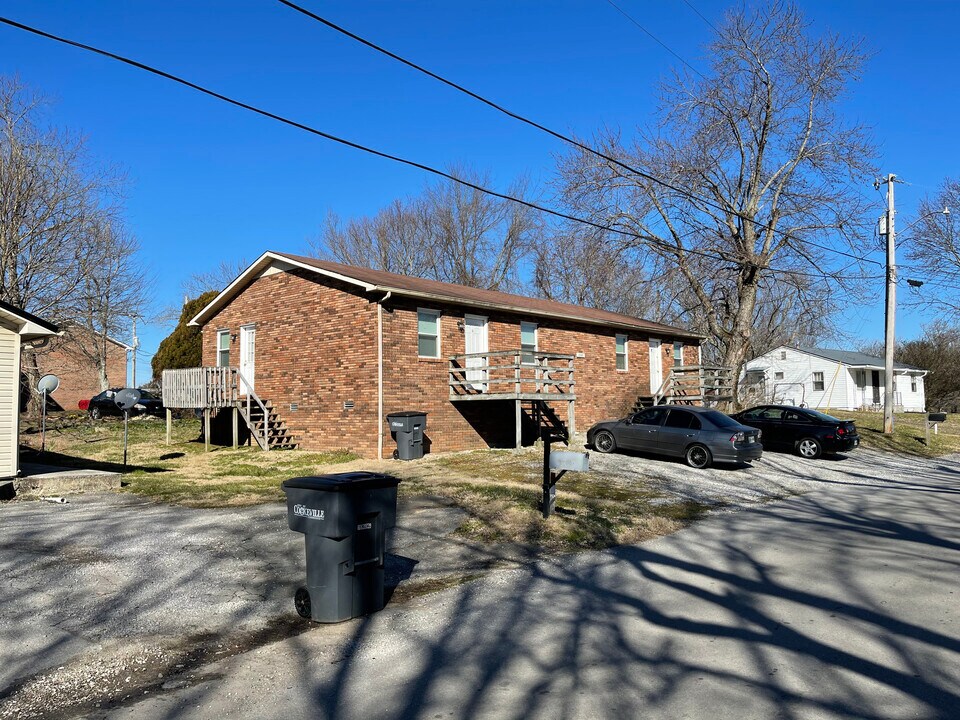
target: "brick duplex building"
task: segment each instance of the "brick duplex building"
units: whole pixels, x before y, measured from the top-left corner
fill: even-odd
[[[204,366],[234,367],[290,429],[300,448],[317,450],[347,448],[366,457],[389,457],[394,449],[385,415],[395,411],[427,411],[426,446],[434,452],[514,446],[522,434],[525,442],[536,436],[533,418],[537,405],[547,405],[559,419],[584,429],[600,419],[626,414],[640,396],[654,393],[673,364],[696,365],[699,361],[702,336],[682,329],[601,310],[394,274],[277,252],[266,252],[190,322],[202,327]]]

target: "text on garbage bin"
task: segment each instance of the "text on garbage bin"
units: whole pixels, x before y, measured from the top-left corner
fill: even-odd
[[[293,509],[294,515],[308,518],[319,519],[324,519],[324,510],[320,509],[310,508],[301,504],[296,504]]]

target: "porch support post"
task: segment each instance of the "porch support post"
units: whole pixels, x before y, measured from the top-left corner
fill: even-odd
[[[521,401],[518,396],[515,402],[515,445],[516,449],[520,449],[522,445],[522,414]]]
[[[238,409],[236,405],[232,405],[232,445],[233,449],[238,449]]]
[[[172,410],[168,407],[165,412],[166,412],[166,444],[169,445],[171,444],[172,425]]]
[[[571,438],[576,433],[575,410],[575,401],[571,399],[568,403],[568,417],[569,431]]]
[[[205,449],[206,453],[210,451],[210,408],[204,408],[203,414]]]

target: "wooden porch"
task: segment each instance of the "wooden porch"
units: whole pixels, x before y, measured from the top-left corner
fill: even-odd
[[[515,447],[521,447],[521,429],[524,405],[527,405],[536,424],[546,423],[553,427],[563,422],[550,407],[548,402],[567,402],[567,427],[562,431],[571,434],[575,432],[575,402],[574,355],[512,349],[502,351],[453,355],[449,358],[448,377],[450,402],[470,402],[500,400],[512,401],[515,406]]]
[[[164,370],[162,376],[162,397],[167,416],[167,443],[170,443],[172,409],[203,410],[205,448],[209,451],[211,432],[211,412],[231,408],[232,416],[232,443],[234,448],[238,447],[239,419],[243,420],[252,438],[262,450],[297,447],[295,443],[282,422],[273,410],[269,402],[265,402],[254,392],[236,367],[201,367],[195,368]]]
[[[663,404],[693,404],[712,405],[733,400],[733,369],[728,367],[700,365],[672,366],[656,393],[638,396],[637,408]]]

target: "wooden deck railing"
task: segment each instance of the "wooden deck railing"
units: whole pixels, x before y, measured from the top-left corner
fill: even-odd
[[[692,365],[690,366],[674,366],[669,372],[662,385],[654,395],[654,404],[700,401],[705,404],[733,400],[733,372],[731,367]]]
[[[200,367],[164,370],[162,374],[162,397],[164,407],[168,409],[202,409],[205,416],[205,434],[209,441],[209,411],[224,408],[238,408],[257,443],[265,450],[269,449],[267,420],[269,413],[265,404],[256,394],[236,367]],[[263,423],[258,434],[251,410],[255,404],[262,413]]]
[[[449,358],[448,376],[451,400],[516,398],[521,399],[574,399],[574,356],[554,353],[512,350],[455,355]]]

